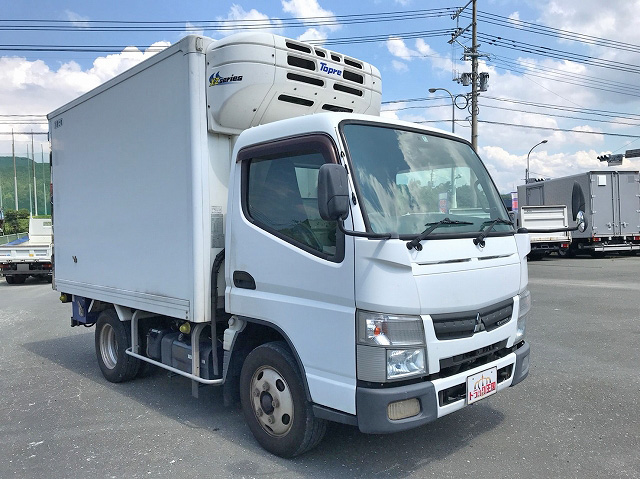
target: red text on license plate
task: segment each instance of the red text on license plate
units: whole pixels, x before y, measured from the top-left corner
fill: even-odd
[[[467,377],[467,403],[471,404],[493,394],[497,391],[497,367],[492,368]]]

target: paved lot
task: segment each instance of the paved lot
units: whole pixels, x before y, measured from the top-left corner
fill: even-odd
[[[203,389],[199,399],[191,398],[189,381],[159,371],[149,377],[117,386],[103,380],[94,357],[93,329],[69,328],[70,307],[59,303],[49,284],[30,280],[23,286],[11,286],[0,280],[0,478],[40,478],[247,477],[300,478],[387,477],[401,478],[449,477],[595,478],[640,477],[640,257],[617,257],[602,259],[547,259],[529,264],[535,316],[529,322],[528,338],[532,345],[532,369],[529,378],[520,385],[419,429],[390,436],[367,436],[348,426],[333,425],[320,447],[295,460],[284,460],[265,453],[254,441],[238,409],[224,409],[219,389]]]

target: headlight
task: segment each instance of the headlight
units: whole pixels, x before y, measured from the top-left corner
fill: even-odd
[[[515,342],[517,343],[523,340],[525,335],[526,327],[526,322],[530,311],[531,305],[531,296],[529,290],[525,290],[524,292],[519,295],[519,311],[518,316],[516,338]]]
[[[418,316],[400,315],[395,315],[363,311],[357,311],[357,338],[358,342],[357,351],[358,379],[373,382],[383,382],[389,380],[399,379],[426,373],[426,365],[425,338],[422,319]]]
[[[415,349],[387,350],[387,379],[395,379],[425,373],[425,357],[423,348]]]

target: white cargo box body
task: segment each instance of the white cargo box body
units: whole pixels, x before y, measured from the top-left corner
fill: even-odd
[[[188,37],[49,115],[53,155],[55,283],[58,291],[194,321],[204,321],[209,310],[209,294],[204,294],[210,280],[211,202],[226,205],[229,147],[226,141],[225,157],[216,167],[226,171],[210,171],[207,135],[205,65],[206,38]],[[221,184],[217,195],[210,195],[209,184],[216,185],[215,176]]]
[[[380,75],[375,67],[340,54],[266,33],[248,33],[217,40],[191,35],[49,115],[53,165],[55,284],[58,291],[201,323],[210,319],[211,266],[216,255],[224,246],[224,228],[232,147],[237,135],[252,126],[301,115],[334,110],[374,114],[380,113],[381,86]]]

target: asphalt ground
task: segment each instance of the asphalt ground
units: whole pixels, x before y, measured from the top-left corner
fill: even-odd
[[[159,370],[147,377],[122,384],[111,384],[102,377],[95,358],[93,329],[70,328],[71,305],[62,305],[49,284],[31,278],[23,285],[11,286],[0,280],[0,478],[141,478],[152,477],[191,478],[229,477],[310,478],[466,478],[640,478],[640,257],[628,257],[559,259],[551,257],[529,264],[533,307],[526,337],[531,345],[531,373],[523,383],[418,429],[391,435],[363,435],[354,427],[332,424],[321,446],[300,457],[288,461],[268,454],[257,445],[237,408],[224,408],[220,389],[202,388],[198,400],[191,396],[190,381]]]

